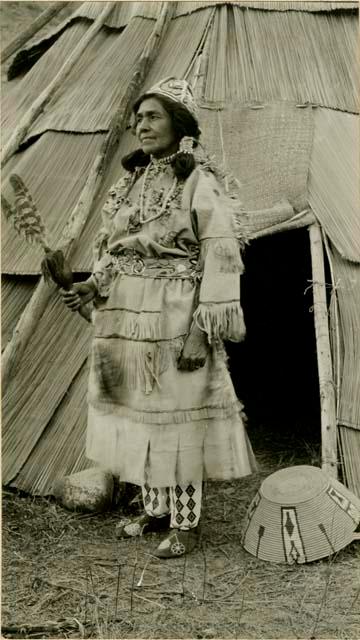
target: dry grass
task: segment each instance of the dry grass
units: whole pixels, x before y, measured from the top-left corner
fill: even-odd
[[[262,478],[278,468],[293,464],[318,462],[317,448],[288,436],[274,441],[274,434],[258,428],[252,437],[262,469],[256,476],[227,483],[209,483],[206,488],[203,515],[203,532],[201,544],[190,556],[170,561],[160,560],[150,554],[159,542],[159,535],[119,542],[114,539],[114,527],[122,513],[116,511],[93,516],[70,513],[51,500],[27,497],[5,491],[3,513],[3,636],[19,638],[19,627],[25,626],[23,637],[156,638],[358,638],[360,629],[359,546],[355,542],[331,559],[300,566],[276,565],[257,560],[240,547],[241,527],[246,508]]]

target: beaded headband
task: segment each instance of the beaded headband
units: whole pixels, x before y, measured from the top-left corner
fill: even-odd
[[[155,94],[166,97],[175,102],[182,104],[191,114],[195,119],[198,122],[197,106],[190,85],[184,80],[178,79],[174,77],[167,77],[156,84],[147,91],[146,91],[145,95],[150,94]]]

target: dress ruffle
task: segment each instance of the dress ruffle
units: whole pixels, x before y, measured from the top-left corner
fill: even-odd
[[[98,412],[91,406],[89,410],[86,453],[89,459],[119,475],[120,479],[141,486],[147,482],[150,486],[161,487],[189,484],[207,479],[224,480],[246,476],[256,470],[255,458],[240,415],[237,410],[230,418],[203,420],[178,424],[174,422],[158,425],[134,422],[128,418],[120,418],[112,413],[105,414]]]

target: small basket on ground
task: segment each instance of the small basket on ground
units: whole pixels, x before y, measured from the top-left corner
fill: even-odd
[[[355,537],[354,533],[360,522],[360,499],[354,495],[340,482],[327,476],[320,468],[306,465],[300,465],[280,470],[267,477],[263,482],[248,509],[242,540],[244,547],[248,552],[262,560],[289,564],[310,562],[332,555],[353,541]]]

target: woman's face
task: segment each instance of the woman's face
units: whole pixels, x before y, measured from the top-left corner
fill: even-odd
[[[164,108],[159,100],[155,98],[147,98],[141,104],[136,115],[136,134],[139,140],[143,152],[156,158],[161,158],[170,155],[178,150],[178,144],[172,124],[170,116]]]

